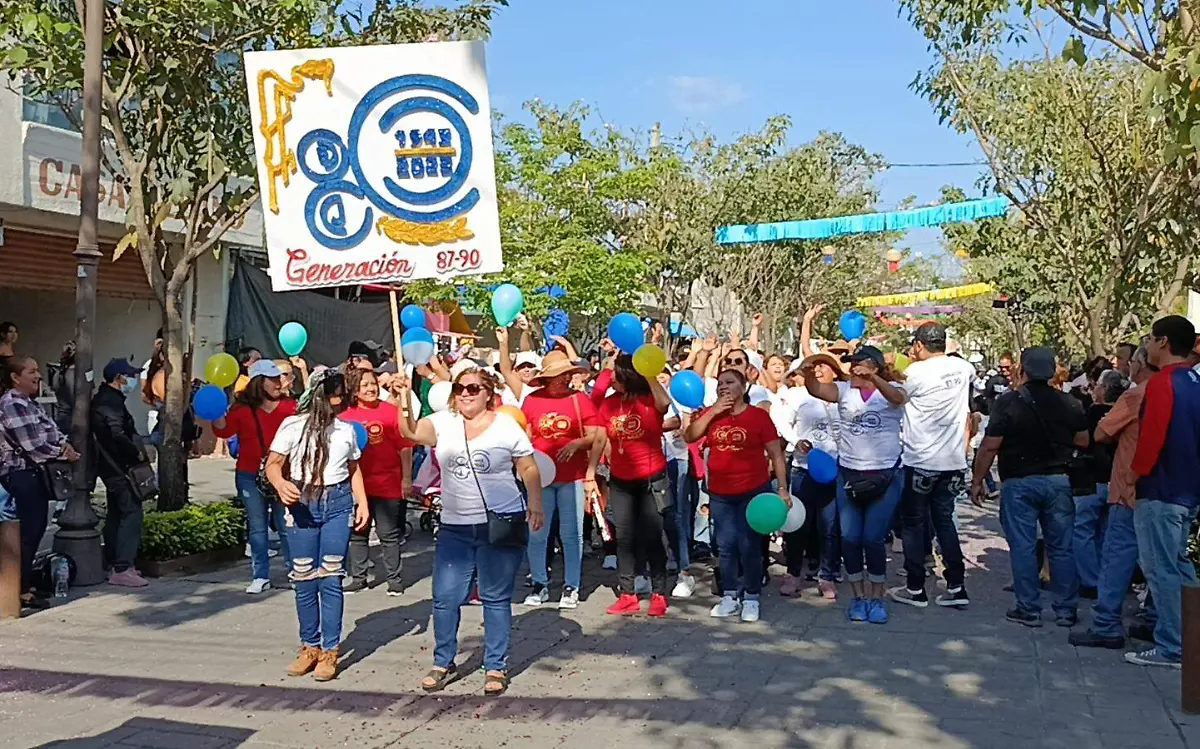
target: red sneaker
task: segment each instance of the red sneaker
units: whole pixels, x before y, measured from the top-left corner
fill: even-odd
[[[639,613],[640,609],[640,602],[636,595],[632,594],[622,594],[615,603],[608,607],[606,613],[612,615],[631,615]]]
[[[661,594],[653,594],[650,600],[648,611],[648,615],[652,617],[663,617],[666,615],[668,604],[666,597]]]

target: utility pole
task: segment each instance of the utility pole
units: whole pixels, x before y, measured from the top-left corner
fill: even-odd
[[[90,409],[93,384],[93,333],[95,325],[97,276],[100,255],[98,244],[98,221],[101,132],[101,112],[104,0],[85,0],[85,55],[83,77],[83,119],[79,234],[76,252],[76,318],[75,399],[72,418],[71,443],[81,457],[75,466],[75,494],[58,520],[59,528],[54,541],[55,550],[70,557],[76,565],[75,585],[97,585],[104,580],[98,518],[91,504],[87,478],[90,449]]]

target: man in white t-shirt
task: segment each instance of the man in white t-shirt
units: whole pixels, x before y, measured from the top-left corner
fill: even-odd
[[[902,533],[907,584],[890,590],[890,597],[897,602],[924,608],[929,603],[925,588],[925,559],[930,522],[942,553],[948,592],[936,598],[937,605],[963,607],[970,603],[964,586],[965,564],[954,519],[954,503],[962,492],[967,460],[971,386],[975,369],[963,359],[946,355],[947,334],[944,325],[929,321],[914,331],[911,354],[913,362],[905,372],[901,462],[904,473],[904,488],[901,506]]]

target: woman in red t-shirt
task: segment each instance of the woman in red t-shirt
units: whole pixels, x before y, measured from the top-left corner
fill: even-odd
[[[662,441],[664,416],[670,405],[670,396],[654,378],[648,380],[634,369],[631,355],[623,354],[615,359],[612,380],[614,394],[604,399],[598,412],[608,441],[610,472],[608,502],[612,510],[616,536],[620,595],[618,601],[607,609],[608,614],[627,615],[639,612],[640,604],[634,592],[637,559],[646,559],[650,564],[652,593],[648,610],[649,616],[665,616],[667,605],[665,594],[667,554],[663,541],[664,514],[672,505]],[[601,456],[599,449],[592,451],[588,475],[593,476]],[[586,482],[589,492],[594,483]]]
[[[525,601],[526,605],[537,606],[549,600],[546,552],[553,518],[558,513],[564,560],[564,582],[559,609],[577,608],[581,576],[585,498],[595,491],[595,477],[588,470],[590,452],[597,444],[602,451],[603,441],[598,411],[587,395],[571,388],[573,376],[584,370],[574,364],[563,351],[551,351],[543,359],[539,373],[528,382],[531,387],[521,406],[528,425],[527,429],[534,448],[550,457],[555,463],[555,481],[542,492],[546,522],[539,531],[530,533],[527,554],[534,588]]]
[[[763,580],[764,559],[762,538],[748,525],[745,509],[753,497],[770,490],[772,473],[777,483],[779,495],[790,508],[786,463],[779,435],[767,411],[749,406],[747,377],[738,370],[726,369],[717,378],[717,404],[700,412],[685,430],[685,440],[693,443],[707,436],[709,452],[707,469],[710,515],[719,546],[719,564],[723,598],[710,612],[713,617],[723,618],[741,614],[742,621],[757,621],[759,617],[759,596]]]
[[[362,530],[353,532],[350,542],[348,578],[343,586],[343,592],[352,593],[368,588],[367,581],[370,527],[373,521],[379,538],[388,596],[400,596],[403,589],[401,575],[401,544],[406,522],[407,498],[411,493],[412,479],[412,444],[401,435],[398,422],[399,414],[397,406],[379,399],[379,388],[376,374],[369,369],[349,368],[346,374],[346,392],[354,394],[353,406],[339,415],[342,420],[363,425],[367,434],[367,444],[358,463],[363,476],[371,520]]]
[[[259,359],[248,369],[248,384],[236,396],[235,403],[226,416],[211,423],[216,437],[227,439],[237,436],[239,445],[235,476],[235,487],[246,511],[253,580],[245,592],[257,595],[270,588],[268,526],[279,533],[283,561],[289,558],[283,523],[283,505],[272,489],[266,497],[259,487],[270,485],[258,479],[270,446],[282,421],[296,412],[296,402],[288,397],[281,387],[281,370],[272,360]]]

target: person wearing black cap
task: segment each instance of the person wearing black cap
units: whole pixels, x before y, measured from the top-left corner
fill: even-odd
[[[965,564],[953,515],[955,500],[961,492],[967,460],[971,384],[975,369],[963,359],[946,355],[947,336],[945,327],[936,322],[926,322],[914,331],[911,348],[912,363],[905,371],[905,401],[901,434],[904,481],[901,515],[907,585],[891,589],[890,596],[894,601],[921,608],[927,607],[929,602],[925,587],[925,550],[927,527],[930,518],[943,555],[947,592],[935,599],[939,606],[960,607],[968,605],[969,599],[964,586]]]
[[[126,403],[126,396],[138,392],[140,370],[125,359],[114,358],[102,369],[103,381],[91,402],[91,432],[97,448],[96,463],[97,474],[106,487],[107,511],[103,533],[105,559],[112,567],[107,581],[115,586],[138,588],[147,586],[148,582],[133,566],[140,544],[143,521],[142,504],[126,474],[130,468],[149,461]]]
[[[1042,625],[1039,570],[1035,548],[1040,523],[1050,567],[1053,608],[1058,626],[1071,627],[1077,622],[1079,579],[1073,554],[1072,539],[1075,507],[1067,467],[1076,446],[1088,446],[1087,420],[1079,401],[1049,385],[1057,370],[1055,355],[1049,348],[1036,347],[1023,350],[1014,389],[999,396],[993,405],[985,437],[976,455],[970,499],[981,507],[986,497],[984,479],[998,455],[1001,480],[1001,521],[1009,546],[1016,606],[1006,613],[1006,620],[1036,628]]]

